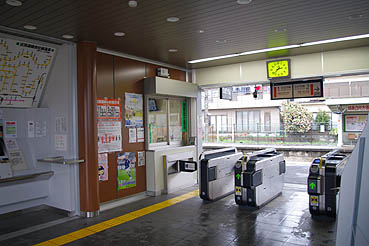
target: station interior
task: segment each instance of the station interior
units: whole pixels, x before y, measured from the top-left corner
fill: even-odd
[[[210,0],[113,0],[109,1],[25,0],[0,0],[0,245],[215,245],[264,245],[279,246],[316,245],[326,246],[369,245],[369,179],[365,178],[369,173],[369,128],[367,124],[369,108],[369,1],[239,0],[218,1]]]

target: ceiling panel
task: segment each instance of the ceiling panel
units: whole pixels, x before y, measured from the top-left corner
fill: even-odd
[[[0,4],[0,25],[10,28],[22,30],[24,25],[35,25],[38,29],[32,32],[60,39],[63,34],[70,34],[75,35],[75,42],[87,40],[96,42],[99,47],[176,65],[186,68],[208,66],[213,63],[193,65],[188,64],[189,60],[198,59],[265,48],[334,38],[369,33],[369,0],[336,1],[330,0],[325,1],[317,0],[281,0],[277,1],[259,0],[253,0],[250,4],[240,5],[233,0],[137,0],[138,4],[137,8],[128,8],[128,1],[120,0],[101,0],[97,1],[83,0],[23,0],[22,7],[11,7],[2,0]],[[325,48],[332,49],[336,46],[325,46],[301,50],[294,53],[302,53],[306,50],[311,51],[320,51]],[[176,23],[166,23],[166,18],[171,16],[179,17],[180,21]],[[112,35],[117,31],[125,32],[126,36],[118,38]],[[171,54],[167,51],[171,48],[177,48],[179,52]],[[361,18],[349,20],[350,15],[361,15]],[[228,63],[239,61],[239,58],[222,61]],[[369,41],[365,40],[361,45],[369,45]],[[347,47],[352,47],[353,42],[347,42]],[[198,33],[201,29],[205,33]],[[256,58],[261,56],[251,56]],[[225,41],[221,43],[216,41]]]

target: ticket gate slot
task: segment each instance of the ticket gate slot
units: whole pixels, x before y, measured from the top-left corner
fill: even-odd
[[[307,190],[309,195],[309,209],[310,213],[314,216],[319,215],[326,215],[332,217],[336,217],[338,209],[338,204],[340,181],[344,166],[346,164],[348,157],[346,154],[341,154],[336,150],[314,160],[309,169],[308,184]]]
[[[235,169],[235,199],[237,204],[258,208],[264,205],[276,197],[281,194],[283,186],[284,176],[286,170],[284,156],[273,149],[267,149],[249,154],[237,162]]]
[[[205,157],[200,162],[200,197],[204,200],[211,201],[219,199],[228,195],[234,192],[233,179],[234,181],[234,166],[237,161],[241,158],[243,154],[239,152],[234,148],[230,149],[228,148],[218,150],[206,152],[202,155]]]
[[[188,161],[180,160],[178,161],[179,167],[179,171],[182,172],[192,172],[197,171],[197,162],[195,161]]]
[[[193,172],[197,171],[197,163],[196,161],[186,160],[176,160],[167,163],[168,167],[168,175],[169,175],[181,172]]]

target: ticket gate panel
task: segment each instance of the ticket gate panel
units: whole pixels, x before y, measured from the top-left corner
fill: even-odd
[[[309,175],[307,181],[307,189],[309,196],[309,210],[312,215],[326,215],[332,217],[336,217],[338,209],[338,205],[340,181],[340,177],[343,171],[344,166],[348,159],[348,155],[340,153],[336,150],[325,155],[320,158],[315,159],[311,165],[309,171]]]
[[[223,153],[219,152],[210,152],[212,153],[203,155],[208,158],[214,157],[210,159],[205,159],[201,160],[200,165],[200,197],[205,200],[215,200],[221,198],[230,194],[234,192],[234,186],[233,182],[234,178],[234,166],[237,161],[242,157],[242,152],[238,152],[226,150]]]
[[[268,149],[255,152],[248,155],[246,160],[240,161],[235,165],[235,199],[237,204],[241,205],[245,205],[258,208],[278,196],[282,192],[285,169],[285,162],[282,154],[275,151],[275,149]]]

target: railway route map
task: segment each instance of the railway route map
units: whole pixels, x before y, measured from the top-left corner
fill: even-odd
[[[0,36],[0,107],[17,107],[24,108],[37,107],[46,84],[46,80],[54,59],[57,49],[32,43],[2,38]]]

